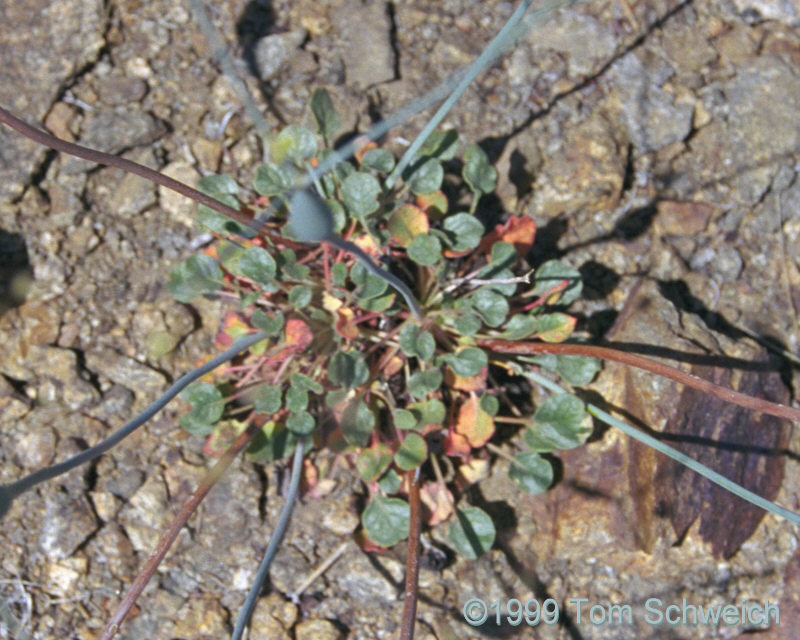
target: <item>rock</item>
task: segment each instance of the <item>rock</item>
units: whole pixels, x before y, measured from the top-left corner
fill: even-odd
[[[150,553],[163,532],[170,518],[168,510],[169,503],[166,488],[161,478],[157,476],[150,476],[121,510],[118,520],[123,527],[135,550],[139,552]]]
[[[312,618],[301,622],[294,627],[294,636],[296,640],[337,640],[342,637],[342,634],[333,623],[327,620],[317,619]]]
[[[101,348],[86,352],[86,366],[91,370],[103,375],[110,380],[131,390],[138,396],[150,397],[154,398],[164,391],[166,380],[163,374],[133,359],[119,354],[108,348]]]
[[[276,592],[258,599],[249,627],[249,637],[253,640],[287,640],[291,637],[290,630],[298,618],[298,607]]]
[[[306,29],[297,29],[284,33],[266,36],[258,40],[255,49],[255,59],[261,80],[269,80],[281,72],[288,64],[306,38]]]
[[[166,133],[164,125],[149,114],[136,107],[124,105],[113,108],[102,109],[89,116],[80,137],[80,144],[96,150],[115,155],[125,150],[150,144]],[[62,159],[61,170],[66,174],[84,172],[96,166],[95,164],[75,157],[70,156]]]
[[[97,530],[98,524],[94,516],[91,506],[84,495],[71,495],[65,491],[48,496],[46,503],[46,513],[39,532],[38,543],[40,550],[49,557],[55,559],[61,559],[70,557],[76,549]]]
[[[391,81],[395,78],[395,59],[390,40],[391,25],[386,3],[379,1],[363,3],[356,0],[347,0],[332,12],[331,21],[340,38],[339,54],[344,61],[347,83],[363,88]]]
[[[194,201],[160,185],[158,189],[160,206],[175,220],[180,222],[190,228],[195,228],[194,218],[196,214],[197,205]],[[163,174],[195,188],[200,177],[192,165],[184,161],[176,161],[169,164],[162,169]]]
[[[609,72],[610,80],[616,91],[622,108],[623,118],[630,138],[638,152],[655,151],[672,143],[686,138],[691,130],[694,108],[692,100],[665,90],[662,85],[673,75],[674,70],[662,61],[649,61],[645,64],[634,51],[615,61]]]
[[[24,4],[4,3],[2,11],[2,51],[0,55],[0,103],[16,115],[34,124],[42,120],[66,81],[96,59],[103,45],[106,16],[100,0],[33,0]],[[24,185],[28,183],[27,174],[40,163],[47,150],[3,126],[0,130],[0,147],[3,151],[0,166],[0,201],[19,197]]]

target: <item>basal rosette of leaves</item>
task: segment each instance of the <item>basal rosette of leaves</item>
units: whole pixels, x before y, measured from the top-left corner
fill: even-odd
[[[563,341],[571,335],[576,320],[563,310],[582,293],[577,270],[554,260],[531,271],[524,259],[534,241],[535,225],[531,218],[511,216],[488,232],[475,213],[480,197],[495,190],[497,174],[480,147],[471,144],[459,155],[459,136],[452,130],[433,133],[391,189],[383,184],[396,165],[394,154],[372,143],[364,144],[354,156],[314,182],[331,215],[320,223],[312,213],[287,213],[292,190],[308,169],[326,160],[340,123],[328,93],[318,89],[310,103],[317,131],[291,124],[274,136],[271,162],[258,167],[252,187],[259,195],[243,203],[245,191],[228,175],[205,176],[199,189],[233,207],[250,211],[276,233],[261,235],[201,205],[198,224],[219,238],[211,248],[179,264],[171,273],[170,289],[178,301],[188,302],[201,295],[221,295],[235,303],[223,316],[216,342],[226,348],[239,336],[261,330],[270,335],[213,378],[194,383],[181,394],[188,407],[180,422],[189,432],[206,438],[206,453],[222,452],[252,419],[264,424],[247,453],[253,461],[269,462],[289,455],[298,438],[311,437],[318,448],[326,447],[352,460],[370,495],[362,516],[364,546],[390,547],[409,535],[409,509],[404,471],[423,470],[422,498],[428,527],[449,522],[448,540],[463,555],[475,558],[494,544],[494,527],[487,513],[465,502],[466,489],[486,476],[498,457],[505,457],[509,477],[528,493],[544,492],[553,482],[553,469],[545,454],[582,445],[592,430],[583,402],[569,394],[550,397],[526,418],[494,380],[505,372],[510,376],[520,364],[509,357],[497,359],[480,346],[480,339]],[[424,311],[421,320],[411,314],[396,291],[352,256],[329,245],[300,243],[296,238],[325,237],[331,231],[352,242],[410,286]],[[575,386],[591,382],[600,365],[590,357],[541,355],[527,361],[553,371]],[[523,426],[513,437],[516,454],[498,437],[497,424],[504,422]],[[460,192],[470,195],[465,207],[454,203]],[[463,183],[452,182],[454,167]],[[318,234],[317,224],[330,226]]]

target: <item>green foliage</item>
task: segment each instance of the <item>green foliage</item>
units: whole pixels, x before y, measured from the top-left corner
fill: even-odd
[[[387,498],[376,494],[365,509],[361,518],[362,524],[369,538],[381,546],[390,547],[404,539],[408,536],[410,512],[408,503],[398,498]]]
[[[496,533],[494,525],[489,515],[477,507],[467,507],[456,510],[456,520],[451,524],[448,534],[449,539],[459,553],[467,558],[475,559],[490,549],[494,542]]]
[[[215,293],[221,288],[223,275],[218,263],[209,256],[203,254],[192,256],[172,269],[168,288],[178,302],[189,302],[200,295]]]
[[[248,449],[250,459],[267,462],[285,457],[299,438],[310,437],[352,460],[371,497],[361,516],[366,537],[386,548],[407,537],[410,506],[401,498],[409,488],[400,475],[417,470],[427,474],[429,458],[451,457],[447,465],[469,479],[468,464],[494,455],[481,449],[500,436],[494,422],[521,413],[495,385],[503,367],[509,376],[535,365],[554,372],[576,386],[591,382],[600,367],[595,359],[570,356],[522,356],[497,359],[483,343],[488,340],[561,342],[571,336],[576,320],[565,309],[581,292],[579,273],[573,266],[551,260],[534,269],[532,285],[521,284],[532,266],[524,263],[526,248],[532,244],[535,224],[514,216],[488,233],[474,212],[481,196],[494,190],[498,174],[477,144],[465,147],[462,177],[473,194],[470,212],[456,211],[442,191],[445,169],[460,151],[456,131],[434,131],[403,174],[403,183],[389,187],[379,182],[397,165],[392,153],[371,143],[357,151],[355,161],[342,163],[304,188],[295,185],[304,170],[330,158],[330,144],[342,124],[328,92],[317,90],[310,104],[316,131],[291,125],[278,132],[271,146],[273,162],[259,166],[252,187],[270,201],[272,220],[288,214],[279,232],[260,238],[240,234],[223,220],[212,229],[221,236],[215,255],[194,256],[173,270],[169,287],[181,302],[224,289],[240,302],[235,312],[229,312],[217,338],[224,343],[260,328],[270,339],[259,342],[223,380],[194,384],[184,395],[190,410],[180,419],[184,427],[216,444],[234,412],[250,409],[268,420]],[[554,483],[552,464],[539,454],[581,445],[591,433],[591,424],[582,402],[576,396],[560,395],[541,402],[521,435],[521,449],[509,457],[508,476],[522,491],[533,494],[545,491]],[[491,548],[496,534],[491,519],[482,509],[462,503],[466,486],[447,482],[463,506],[440,504],[437,519],[449,522],[449,540],[458,553],[473,559]],[[228,176],[209,176],[202,181],[205,191],[235,207],[243,190]],[[325,243],[339,232],[393,274],[385,277],[344,253],[341,242]],[[412,319],[394,284],[399,278],[422,300],[422,317]],[[236,380],[248,379],[238,405],[225,404]]]

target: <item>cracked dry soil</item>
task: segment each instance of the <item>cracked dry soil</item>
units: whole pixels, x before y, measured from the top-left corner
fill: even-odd
[[[446,121],[466,140],[482,143],[501,173],[494,211],[531,215],[540,225],[532,262],[558,257],[580,268],[587,282],[578,325],[588,339],[657,345],[682,354],[683,367],[725,363],[733,369],[726,383],[787,401],[798,393],[797,369],[790,359],[769,355],[766,343],[797,353],[800,298],[800,126],[800,11],[795,4],[754,0],[587,2],[552,16],[474,84]],[[145,406],[210,348],[221,303],[175,304],[164,287],[170,267],[193,251],[192,204],[134,177],[43,150],[3,127],[0,136],[0,479],[4,483],[93,444]],[[541,496],[524,496],[509,485],[500,462],[473,497],[496,518],[496,547],[480,560],[422,567],[417,638],[515,637],[560,638],[731,638],[747,631],[746,625],[650,625],[642,609],[647,598],[704,606],[779,601],[782,621],[758,637],[790,638],[800,622],[800,561],[795,527],[772,516],[763,516],[675,471],[613,430],[601,430],[585,448],[560,454],[562,473],[557,487]],[[261,155],[259,141],[184,2],[129,0],[33,0],[0,6],[0,104],[61,137],[137,160],[190,183],[206,172],[229,172],[248,184]],[[34,638],[95,638],[175,507],[188,496],[207,465],[200,443],[177,428],[175,408],[170,408],[90,468],[75,471],[19,500],[0,527],[0,595]],[[270,126],[302,121],[311,92],[322,85],[332,92],[347,129],[362,128],[428,89],[477,55],[514,8],[508,1],[224,1],[213,3],[212,21],[233,52]],[[395,638],[402,609],[403,546],[384,556],[365,555],[351,540],[358,523],[356,473],[339,468],[331,495],[300,503],[252,625],[251,638]],[[238,461],[193,517],[125,625],[123,637],[226,638],[280,507],[281,470]],[[691,454],[713,458],[731,474],[751,468],[759,491],[796,510],[800,440],[788,425],[724,414],[649,376],[607,365],[592,390],[645,426],[689,435]],[[552,597],[562,605],[562,623],[527,631],[505,624],[465,625],[460,608],[474,595],[486,601]],[[593,623],[568,603],[576,597],[598,605],[631,604],[634,624]],[[324,558],[349,539],[344,555],[295,604],[285,598]],[[728,437],[764,453],[753,457],[713,442]],[[425,120],[419,115],[391,134],[411,139]]]

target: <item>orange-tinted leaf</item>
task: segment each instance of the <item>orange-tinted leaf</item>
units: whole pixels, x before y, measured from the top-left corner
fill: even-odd
[[[369,150],[378,148],[378,144],[373,141],[369,141],[365,136],[363,139],[357,142],[366,142],[355,151],[354,156],[360,166],[362,163],[364,154],[366,154]]]
[[[448,212],[448,202],[444,193],[440,190],[430,193],[416,196],[416,205],[428,215],[429,219],[437,220],[443,217]]]
[[[473,395],[460,406],[455,427],[456,432],[464,436],[468,442],[473,447],[480,447],[486,444],[494,432],[494,425],[493,418],[481,408],[477,397]]]
[[[465,457],[469,455],[471,451],[471,447],[465,436],[454,431],[450,431],[444,439],[442,444],[445,454],[452,457]]]
[[[230,310],[225,312],[218,332],[215,338],[215,347],[218,349],[227,349],[238,338],[249,333],[250,327],[244,319],[242,315]]]
[[[495,229],[484,237],[479,246],[479,250],[483,252],[489,252],[493,244],[498,241],[503,241],[513,244],[519,257],[524,257],[533,245],[536,231],[536,224],[534,220],[527,216],[512,216],[503,224],[498,224]]]
[[[388,222],[388,228],[391,234],[392,240],[403,247],[407,247],[416,235],[428,232],[430,228],[428,218],[423,210],[413,205],[405,204],[394,210],[390,216]]]
[[[451,492],[437,483],[425,483],[420,491],[420,497],[422,502],[428,510],[429,515],[426,521],[427,525],[432,527],[449,518],[453,511],[454,499]]]
[[[302,320],[295,318],[291,318],[286,322],[285,331],[285,344],[295,350],[302,350],[310,346],[313,341],[314,337],[312,332],[308,325]]]
[[[392,376],[402,369],[404,361],[400,356],[394,355],[389,361],[382,370],[383,377],[387,378]]]
[[[484,367],[477,375],[469,377],[463,377],[456,374],[448,367],[444,371],[445,383],[451,388],[464,391],[480,391],[485,389],[487,380],[488,367]]]
[[[335,329],[338,334],[348,339],[354,339],[358,337],[359,331],[357,325],[353,324],[354,312],[348,308],[343,307],[336,310],[336,318]]]

